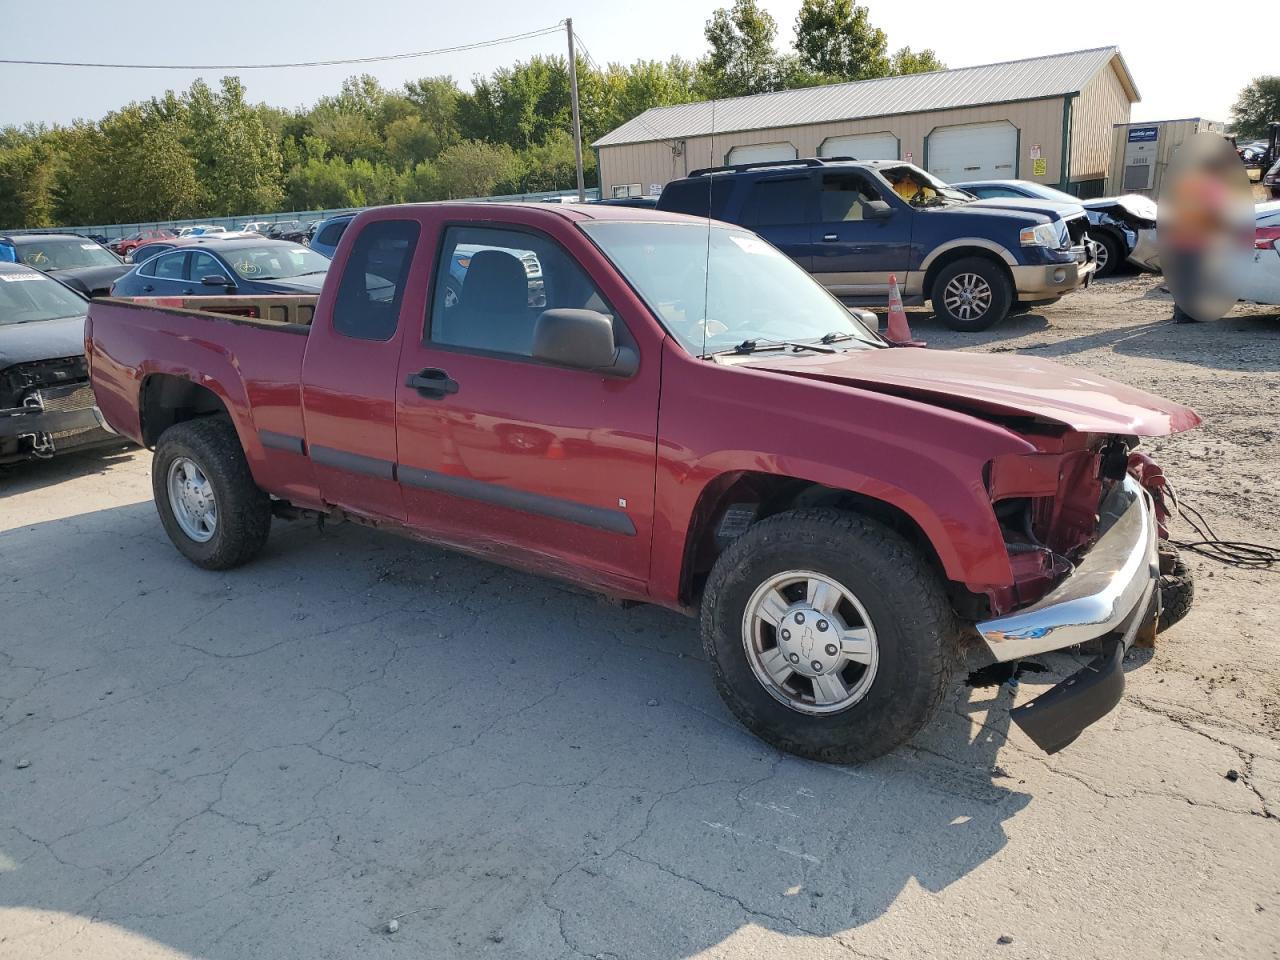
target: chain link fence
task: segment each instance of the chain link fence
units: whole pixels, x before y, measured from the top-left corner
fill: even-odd
[[[306,223],[348,213],[357,213],[370,207],[357,207],[285,212],[229,217],[212,217],[192,219],[57,227],[36,229],[0,230],[9,235],[29,233],[58,233],[105,237],[108,241],[123,238],[145,230],[166,229],[176,230],[188,226],[220,226],[229,231],[239,229],[249,223],[272,223],[297,220]],[[465,202],[562,202],[567,199],[577,199],[577,189],[485,197],[465,198]],[[600,192],[598,188],[587,188],[586,199],[598,199]]]

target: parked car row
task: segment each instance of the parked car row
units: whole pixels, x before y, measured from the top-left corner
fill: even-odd
[[[1068,203],[1014,196],[980,200],[907,162],[803,159],[702,169],[667,184],[658,200],[658,209],[712,218],[742,225],[763,236],[801,265],[831,292],[849,303],[886,304],[891,276],[898,280],[905,304],[931,301],[935,313],[952,329],[977,332],[1005,318],[1016,304],[1048,304],[1089,283],[1096,269],[1096,247],[1088,241],[1089,222],[1075,197]]]

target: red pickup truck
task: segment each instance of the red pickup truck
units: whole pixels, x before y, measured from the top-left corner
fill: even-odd
[[[86,350],[98,406],[113,429],[154,450],[153,493],[167,535],[192,562],[216,570],[246,563],[264,547],[272,517],[336,517],[403,531],[507,564],[559,576],[614,596],[697,614],[719,691],[741,721],[770,744],[806,757],[845,763],[888,752],[923,727],[943,695],[960,640],[977,632],[998,662],[1091,643],[1099,653],[1090,666],[1014,712],[1014,720],[1046,751],[1061,749],[1120,699],[1124,650],[1159,622],[1163,508],[1159,468],[1134,450],[1139,438],[1180,432],[1199,423],[1191,409],[1109,380],[1033,358],[892,348],[769,243],[739,227],[642,209],[602,206],[433,204],[384,207],[362,213],[343,236],[320,296],[150,301],[96,300],[90,308]]]

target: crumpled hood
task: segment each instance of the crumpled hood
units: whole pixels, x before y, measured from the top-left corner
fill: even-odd
[[[78,291],[89,296],[93,291],[109,289],[113,282],[132,269],[130,264],[121,264],[86,267],[67,268],[50,272],[49,275]]]
[[[1157,204],[1149,198],[1138,194],[1131,194],[1117,197],[1103,198],[1081,201],[1082,205],[1088,209],[1097,210],[1107,210],[1111,208],[1118,207],[1134,217],[1145,220],[1156,221],[1157,217]]]
[[[0,324],[0,371],[20,363],[80,356],[84,355],[84,331],[85,319],[82,315],[59,319],[34,321],[14,324]]]
[[[1081,432],[1149,436],[1161,436],[1188,430],[1200,423],[1200,417],[1190,408],[1094,374],[1027,355],[986,354],[907,348],[851,350],[840,354],[769,356],[744,362],[748,367],[887,393],[975,413],[1034,417],[1052,421]]]

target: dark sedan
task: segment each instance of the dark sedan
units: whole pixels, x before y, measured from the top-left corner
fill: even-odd
[[[309,238],[308,227],[297,220],[275,222],[267,227],[264,235],[268,238],[302,243]]]
[[[84,322],[89,302],[76,291],[26,265],[0,262],[0,464],[27,459],[42,458],[104,442],[119,442],[119,438],[103,427],[88,380],[84,351]]]
[[[120,259],[100,244],[85,237],[67,234],[42,234],[33,233],[0,236],[0,261],[17,262],[55,276],[58,280],[89,297],[106,295],[114,281],[129,269]]]
[[[225,240],[207,239],[197,246],[181,247],[150,257],[117,281],[112,292],[117,297],[318,294],[330,263],[328,259],[296,243],[263,239],[234,238]]]

